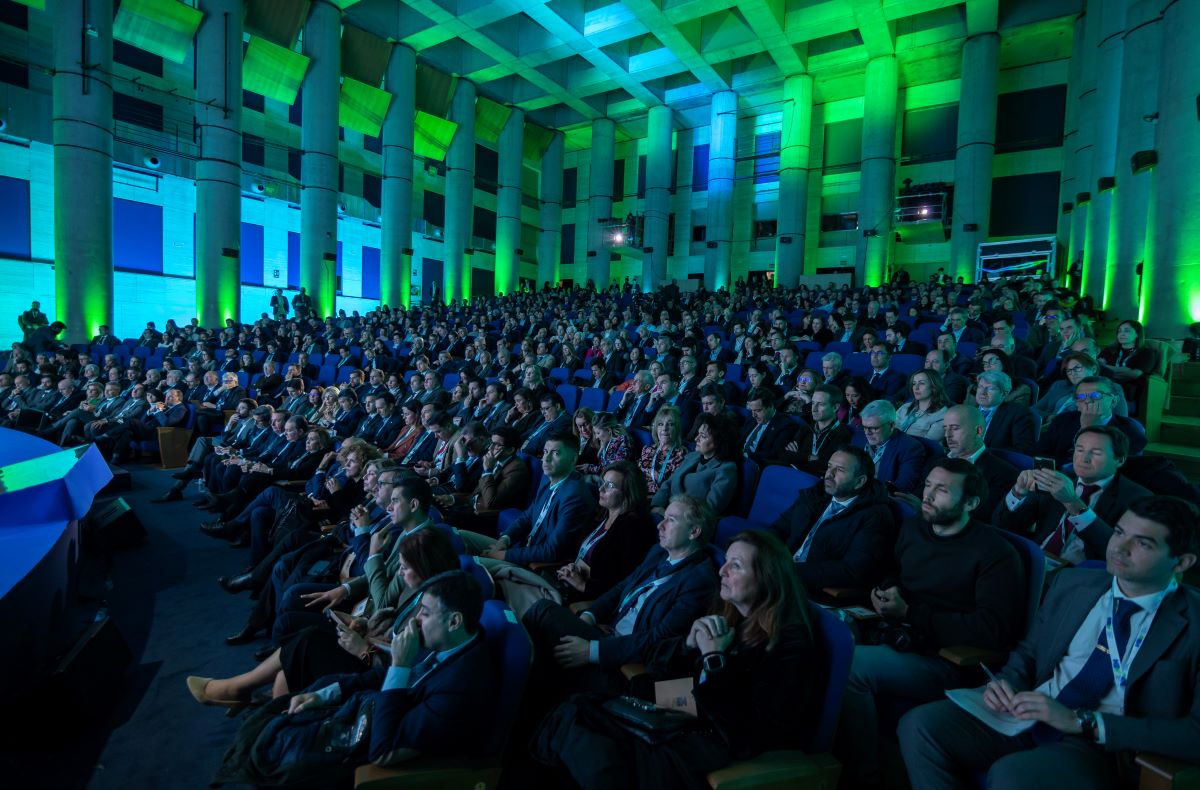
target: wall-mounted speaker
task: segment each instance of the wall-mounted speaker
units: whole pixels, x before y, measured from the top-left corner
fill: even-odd
[[[1068,214],[1073,211],[1074,205],[1072,202],[1064,202],[1061,206],[1061,214]]]
[[[711,249],[715,249],[718,247],[718,243],[715,241],[706,241],[706,248]]]
[[[337,257],[336,253],[332,252],[323,253],[323,260],[326,262],[335,262],[336,264]]]
[[[864,237],[877,237],[879,234],[876,229],[866,229],[862,232]]]
[[[1098,178],[1097,183],[1098,191],[1103,192],[1114,189],[1116,186],[1116,178],[1113,176],[1106,176]]]
[[[414,249],[405,247],[401,249],[401,254],[410,256],[414,254]]]
[[[1130,163],[1132,175],[1138,174],[1154,167],[1158,162],[1157,151],[1153,150],[1142,150],[1134,153],[1131,157]]]
[[[240,252],[238,249],[230,248],[222,248],[221,253],[223,257],[231,258],[235,258],[235,259],[240,257]]]
[[[1082,205],[1089,202],[1091,197],[1090,192],[1081,192],[1076,194],[1076,205]]]
[[[793,238],[789,235],[779,236],[779,244],[793,244]]]
[[[978,223],[964,223],[961,229],[965,232],[978,232],[979,228]]]
[[[595,257],[597,256],[597,252],[593,250],[590,250],[586,252],[586,257],[591,258]]]

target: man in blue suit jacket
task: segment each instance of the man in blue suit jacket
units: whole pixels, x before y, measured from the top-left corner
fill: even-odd
[[[546,439],[541,461],[544,475],[537,493],[529,507],[497,539],[465,530],[459,533],[469,552],[487,559],[525,565],[536,562],[568,562],[573,560],[584,535],[593,525],[592,518],[596,503],[591,490],[575,470],[578,454],[578,442],[572,434],[557,433]]]
[[[598,667],[602,674],[591,673],[591,679],[577,678],[574,685],[604,683],[610,672],[627,663],[644,661],[651,647],[666,638],[685,635],[695,619],[706,612],[718,585],[717,571],[706,548],[715,527],[715,517],[704,501],[683,494],[674,498],[658,528],[659,544],[651,549],[640,566],[578,616],[565,607],[546,600],[537,601],[522,618],[535,643],[535,658],[550,668],[550,656],[563,669]]]
[[[896,408],[887,400],[877,400],[867,405],[862,412],[862,436],[855,436],[851,443],[866,450],[874,461],[877,479],[886,484],[891,483],[898,491],[917,494],[924,481],[925,448],[919,441],[896,429]]]
[[[894,402],[903,400],[909,395],[906,391],[908,378],[905,374],[890,369],[891,352],[885,344],[877,343],[870,350],[870,361],[872,370],[868,378],[868,383],[874,391],[882,397]]]
[[[369,758],[372,762],[388,762],[400,756],[396,753],[451,756],[482,755],[492,737],[489,727],[498,696],[489,648],[480,625],[484,597],[477,581],[463,572],[449,572],[433,578],[424,589],[415,616],[393,637],[390,666],[361,673],[330,676],[314,683],[315,690],[295,695],[290,701],[289,716],[320,706],[331,712],[334,705],[355,694],[377,694],[371,726]]]

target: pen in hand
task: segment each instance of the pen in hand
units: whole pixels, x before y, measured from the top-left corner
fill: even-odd
[[[1006,699],[1007,695],[1001,682],[993,672],[985,665],[981,663],[980,665],[992,684],[994,685],[997,691],[997,696],[1000,698],[1009,714],[1018,718],[1016,713],[1013,709],[1010,700]]]

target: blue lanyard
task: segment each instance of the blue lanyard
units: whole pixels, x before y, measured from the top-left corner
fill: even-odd
[[[1109,615],[1107,616],[1105,630],[1115,685],[1123,690],[1128,682],[1128,668],[1133,665],[1136,654],[1140,649],[1151,626],[1155,615],[1165,597],[1179,588],[1177,580],[1173,578],[1167,588],[1156,596],[1138,633],[1126,651],[1127,665],[1118,653],[1117,644],[1113,626],[1113,617],[1116,607],[1117,596],[1113,595]]]

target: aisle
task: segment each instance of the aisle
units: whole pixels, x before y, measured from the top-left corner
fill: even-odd
[[[264,643],[228,648],[222,637],[239,629],[251,605],[247,595],[231,596],[220,589],[215,580],[220,575],[237,571],[248,557],[248,549],[236,549],[202,534],[197,527],[209,515],[192,507],[196,488],[189,488],[185,500],[161,505],[148,502],[171,485],[170,475],[154,466],[129,466],[133,474],[133,490],[123,494],[150,534],[144,545],[115,554],[111,575],[110,614],[135,655],[122,702],[87,786],[96,790],[139,788],[206,788],[236,731],[237,720],[226,718],[222,709],[201,707],[189,696],[184,680],[188,675],[225,676],[249,669],[253,652]]]

